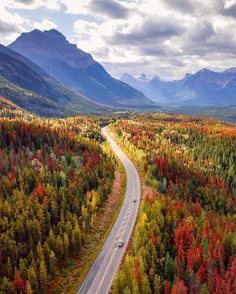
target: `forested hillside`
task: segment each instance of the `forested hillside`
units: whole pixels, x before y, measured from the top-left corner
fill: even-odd
[[[110,110],[106,107],[94,103],[85,97],[69,89],[53,78],[46,72],[32,61],[8,48],[0,44],[0,96],[3,96],[19,106],[33,113],[46,117],[66,117],[74,115],[89,114],[99,114],[108,113]]]
[[[29,121],[36,119],[34,118],[36,117],[32,114],[26,111],[10,101],[2,97],[0,97],[0,118],[3,119],[3,118],[10,119],[23,119]]]
[[[109,156],[100,145],[104,140],[100,133],[99,125],[92,119],[81,117],[70,118],[65,120],[40,118],[29,114],[6,100],[0,99],[0,113],[2,117],[0,121],[0,256],[0,293],[47,293],[52,281],[61,269],[71,263],[73,259],[77,258],[98,212],[102,210],[111,190],[114,174],[115,160]]]
[[[129,120],[121,120],[109,128],[113,135],[127,153],[138,165],[146,180],[146,184],[152,188],[143,201],[143,205],[130,249],[116,278],[113,289],[113,293],[163,293],[167,294],[186,293],[223,293],[231,294],[236,293],[236,237],[235,233],[236,225],[236,128],[230,124],[219,122],[213,119],[175,115],[140,114]]]

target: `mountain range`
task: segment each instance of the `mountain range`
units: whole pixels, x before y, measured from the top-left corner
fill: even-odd
[[[70,43],[66,40],[65,36],[53,28],[52,30],[46,31],[35,30],[31,32],[21,34],[13,43],[8,46],[11,49],[27,58],[39,66],[51,76],[62,84],[76,92],[85,96],[95,102],[114,107],[140,107],[146,105],[148,108],[156,105],[141,92],[127,84],[115,79],[108,74],[101,64],[95,61],[91,55],[81,50],[75,45]]]
[[[223,72],[215,72],[208,69],[203,69],[194,74],[186,74],[184,78],[180,80],[167,81],[163,80],[156,76],[151,79],[146,78],[145,74],[142,74],[138,79],[126,73],[121,78],[122,81],[143,92],[148,97],[154,101],[160,103],[167,105],[176,106],[219,106],[236,105],[236,68],[231,68]]]
[[[123,109],[139,110],[150,110],[155,111],[160,109],[161,105],[178,106],[223,106],[236,105],[236,68],[231,68],[223,72],[215,72],[208,69],[204,69],[194,74],[186,74],[182,80],[165,81],[156,76],[149,80],[144,73],[138,78],[125,74],[118,80],[112,77],[90,54],[80,50],[77,46],[72,44],[59,32],[55,29],[43,32],[38,30],[22,34],[11,44],[7,47],[0,45],[0,95],[8,99],[17,105],[31,112],[41,115],[59,117],[81,114],[105,114]]]

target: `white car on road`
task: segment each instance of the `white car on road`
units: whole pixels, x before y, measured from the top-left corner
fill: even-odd
[[[123,240],[119,240],[118,243],[118,247],[122,247],[124,244]]]

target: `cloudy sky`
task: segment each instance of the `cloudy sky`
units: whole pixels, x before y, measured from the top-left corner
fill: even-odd
[[[79,48],[92,54],[95,59],[103,64],[106,69],[115,77],[120,77],[125,71],[136,76],[144,72],[149,77],[157,75],[164,79],[174,79],[181,78],[188,72],[193,73],[202,68],[207,68],[218,71],[236,66],[236,0],[0,0],[0,43],[6,45],[15,40],[19,34],[35,29],[46,30],[55,28],[62,32],[70,42],[76,43]]]

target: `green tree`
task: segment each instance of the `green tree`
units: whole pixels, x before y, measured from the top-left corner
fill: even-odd
[[[49,271],[52,278],[54,278],[56,273],[56,259],[55,255],[53,251],[51,251],[49,258]]]
[[[204,284],[201,289],[201,290],[200,294],[209,294],[209,292],[206,284]]]
[[[146,274],[145,274],[141,276],[141,293],[146,294],[152,294],[152,293],[149,282],[148,278]]]
[[[64,254],[63,242],[59,234],[56,239],[56,251],[57,257],[62,258],[63,258]]]
[[[78,223],[76,223],[75,227],[72,233],[72,237],[71,244],[73,255],[76,256],[78,255],[81,247],[82,242],[81,239],[81,234],[80,229]]]
[[[169,253],[170,252],[167,252],[165,260],[165,261],[164,278],[168,280],[168,281],[172,283],[174,279],[175,271],[175,265],[173,260]]]
[[[154,283],[154,294],[160,294],[161,292],[162,287],[161,283],[161,279],[160,276],[156,275],[155,274]]]
[[[42,293],[45,293],[45,289],[46,289],[48,283],[47,270],[46,265],[43,259],[40,264],[39,271],[39,275],[40,289]]]
[[[7,293],[8,294],[14,294],[16,293],[13,283],[9,281],[9,278],[8,280],[5,276],[2,281],[2,284],[0,286],[1,291],[3,294]]]
[[[64,233],[63,237],[64,253],[64,259],[67,260],[69,256],[69,251],[70,247],[69,249],[70,246],[69,239],[66,233]]]
[[[10,280],[14,279],[13,278],[13,270],[10,257],[8,257],[6,267],[6,277]]]
[[[29,294],[34,294],[34,293],[29,282],[27,280],[26,287],[26,293]]]
[[[33,291],[33,292],[38,293],[38,282],[36,273],[34,267],[31,265],[28,270],[28,281],[30,286]]]

